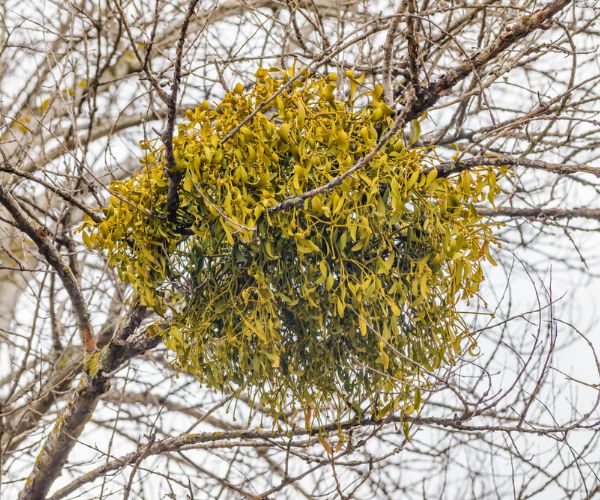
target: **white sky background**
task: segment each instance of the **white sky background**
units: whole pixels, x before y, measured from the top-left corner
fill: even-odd
[[[511,314],[526,313],[536,308],[536,288],[544,306],[548,300],[543,291],[551,285],[555,317],[573,325],[588,337],[600,352],[600,335],[598,328],[600,317],[600,265],[599,261],[600,235],[594,232],[571,233],[587,265],[587,269],[571,243],[560,228],[554,228],[551,235],[538,239],[531,249],[515,248],[519,238],[517,230],[503,230],[501,235],[508,240],[497,253],[500,263],[509,263],[514,258],[507,250],[515,250],[515,255],[529,266],[534,279],[533,284],[520,264],[516,263],[508,285],[510,291],[501,307],[511,298]],[[566,324],[557,323],[559,344],[568,346],[557,351],[553,365],[574,378],[596,385],[599,378],[588,348]],[[505,86],[496,84],[488,94],[490,101],[499,108],[518,99],[538,99],[538,94],[551,97],[561,90],[545,77],[530,82],[514,71]],[[552,414],[559,419],[572,417],[572,402],[576,401],[576,410],[580,412],[591,404],[596,396],[596,391],[568,379],[556,371],[556,386],[551,397],[542,399],[553,404]],[[593,190],[570,185],[569,190],[558,187],[550,206],[573,207],[591,205],[597,206],[597,195]],[[105,162],[112,167],[118,165],[122,159],[138,155],[135,143],[112,139],[111,156],[105,155],[105,144],[95,146],[88,159],[98,155],[96,164],[102,168]],[[100,430],[91,435],[85,435],[85,445],[77,446],[70,457],[72,462],[85,464],[89,458],[99,458],[94,446],[106,452],[110,431]],[[494,295],[501,295],[506,286],[506,277],[502,269],[487,266],[488,279],[481,295],[495,307]],[[18,311],[18,331],[29,333],[33,306],[31,293],[20,300]],[[511,335],[516,339],[520,334],[526,339],[536,331],[538,319],[533,315],[526,318],[533,323],[518,318],[511,327]],[[191,400],[206,407],[220,399],[192,382],[187,389]],[[578,75],[579,80],[600,71],[596,56],[592,53],[578,61],[583,69]],[[147,498],[158,498],[167,492],[161,477],[153,476],[146,484]],[[125,108],[139,87],[132,83],[131,93],[117,96],[105,104]],[[495,466],[499,481],[511,475],[510,463],[499,455]],[[213,459],[201,464],[221,475],[228,464],[214,453]],[[452,457],[459,471],[480,458],[476,453]],[[493,376],[497,389],[506,388],[514,375],[509,369]],[[118,457],[134,448],[116,436],[110,452]],[[17,81],[30,72],[32,61],[20,61],[21,67],[16,77],[14,89],[18,89]],[[173,434],[181,433],[192,423],[192,419],[171,422]],[[161,470],[163,458],[152,457],[144,462],[144,468]],[[436,433],[421,429],[415,439],[435,443]],[[213,29],[213,36],[229,37],[230,27],[225,23]],[[170,392],[169,384],[188,384],[187,378],[169,379],[158,391]],[[428,465],[407,454],[408,467],[423,467],[424,475]],[[548,439],[533,440],[535,450],[549,449],[552,445]],[[183,97],[185,103],[203,98],[203,92],[199,89]],[[96,414],[99,419],[114,419],[114,409],[103,409]],[[160,377],[155,372],[157,365],[148,364],[146,381]],[[529,175],[531,182],[546,183],[547,177],[534,172]],[[35,1],[36,7],[44,8],[50,17],[54,7],[49,3]],[[561,498],[558,492],[545,490],[538,498]],[[538,225],[524,222],[525,234],[531,234]],[[480,343],[482,359],[486,356],[486,332]],[[0,89],[4,100],[13,97],[12,89]],[[594,228],[596,224],[573,220],[573,225]],[[256,36],[256,45],[260,43],[260,36],[249,26],[246,35]],[[55,488],[67,483],[71,477],[66,475],[55,483]],[[8,353],[3,349],[3,367],[10,367]],[[590,438],[583,433],[573,438],[573,444]],[[450,490],[461,496],[461,484],[456,484]],[[227,83],[234,84],[238,80],[226,72]],[[13,491],[8,484],[3,493],[9,499]],[[552,162],[557,159],[549,151],[543,158]],[[548,194],[547,189],[539,194],[539,200],[546,201]],[[396,470],[398,474],[406,473],[400,461]],[[55,168],[64,168],[66,162],[61,158]],[[102,280],[101,274],[86,277],[91,280]],[[444,120],[433,112],[429,120]],[[99,325],[103,319],[99,313],[94,320]],[[210,430],[209,426],[203,424],[196,430]],[[27,1],[19,7],[27,14]],[[487,491],[488,485],[481,483],[482,493]],[[111,491],[110,479],[104,493]],[[502,113],[498,112],[495,118],[501,121]],[[580,156],[576,160],[584,162],[589,160]],[[544,312],[544,322],[548,319],[547,308]],[[139,130],[130,135],[138,138]],[[596,452],[596,460],[600,460],[600,452]],[[591,110],[596,117],[600,110]],[[117,488],[116,499],[122,493]],[[35,284],[30,291],[36,294]],[[552,64],[546,60],[539,64]],[[427,133],[427,120],[423,126]],[[587,44],[582,38],[578,43]],[[155,121],[151,126],[160,127]]]

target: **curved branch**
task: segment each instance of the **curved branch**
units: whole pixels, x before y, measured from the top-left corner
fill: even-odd
[[[557,0],[550,3],[533,13],[521,16],[517,21],[505,27],[493,42],[481,50],[476,52],[470,57],[434,81],[419,94],[421,98],[413,111],[411,118],[418,116],[435,104],[440,98],[445,95],[457,84],[473,72],[478,70],[493,60],[501,53],[540,27],[571,2],[571,0]]]
[[[94,411],[101,396],[109,390],[111,374],[132,358],[156,346],[161,339],[146,331],[137,335],[132,335],[143,319],[147,309],[142,307],[135,307],[131,312],[128,319],[111,342],[100,352],[88,355],[86,361],[88,376],[83,378],[79,386],[58,419],[56,425],[49,435],[37,457],[36,462],[18,498],[22,500],[29,499],[45,498],[51,486],[60,473],[78,439]]]
[[[58,274],[71,300],[81,335],[83,345],[86,351],[90,352],[96,350],[96,340],[93,331],[87,306],[76,278],[71,268],[64,263],[61,255],[49,239],[46,229],[35,222],[25,213],[12,195],[4,186],[0,185],[0,204],[4,206],[11,215],[19,229],[29,236],[48,263]]]
[[[106,463],[84,474],[56,492],[50,500],[57,500],[76,491],[79,487],[105,475],[110,472],[136,463],[141,457],[145,458],[150,456],[197,448],[204,444],[222,442],[230,442],[234,440],[264,440],[272,443],[275,439],[283,439],[283,448],[291,437],[310,436],[320,436],[324,433],[344,431],[369,427],[407,423],[450,428],[474,433],[485,432],[501,432],[509,434],[514,432],[551,435],[569,431],[573,429],[572,425],[556,426],[556,428],[536,427],[523,428],[516,425],[465,425],[465,421],[471,419],[474,415],[463,415],[452,418],[422,417],[414,417],[406,415],[393,415],[380,420],[369,418],[358,422],[350,421],[330,424],[308,430],[304,429],[297,429],[277,434],[269,430],[236,430],[185,434],[151,442],[140,447],[136,450]]]
[[[408,87],[405,107],[400,111],[392,127],[369,154],[358,160],[350,169],[323,185],[296,196],[289,197],[268,210],[272,213],[301,206],[306,199],[330,190],[368,163],[381,149],[391,137],[409,121],[418,117],[433,105],[455,85],[471,73],[484,66],[506,49],[528,35],[539,27],[568,4],[571,0],[558,0],[530,15],[521,16],[514,24],[506,26],[495,41],[433,82],[425,89],[412,86]],[[221,141],[223,142],[235,132],[235,128]],[[252,118],[251,113],[240,125]]]

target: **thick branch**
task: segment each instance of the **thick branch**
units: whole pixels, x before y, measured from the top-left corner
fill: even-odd
[[[39,251],[49,264],[58,274],[71,300],[82,339],[83,347],[89,352],[96,349],[96,340],[92,328],[88,309],[75,276],[71,268],[64,263],[61,255],[49,239],[46,229],[35,222],[24,212],[12,195],[4,186],[0,185],[0,202],[12,216],[16,224],[36,245]]]
[[[45,380],[36,398],[28,403],[24,408],[14,410],[9,407],[3,408],[2,416],[4,420],[4,431],[0,440],[0,450],[5,457],[16,450],[21,443],[35,430],[44,416],[50,409],[59,395],[64,399],[64,394],[72,385],[73,381],[81,371],[85,354],[80,350],[72,345],[63,351],[50,370],[40,375],[40,379]],[[104,328],[99,332],[97,341],[98,347],[103,348],[112,338],[115,332],[114,322],[109,319]]]
[[[100,397],[109,390],[111,373],[118,369],[124,363],[134,357],[145,352],[158,344],[160,337],[153,337],[147,331],[137,335],[131,335],[141,322],[145,314],[145,308],[137,307],[132,310],[127,321],[119,331],[113,340],[100,352],[89,354],[86,360],[88,375],[82,381],[58,419],[54,428],[46,440],[38,456],[34,467],[27,480],[24,488],[19,495],[19,500],[45,498],[54,481],[59,475],[70,453],[94,411]]]
[[[543,220],[544,219],[582,218],[594,220],[600,220],[600,209],[596,208],[588,208],[584,207],[574,208],[551,208],[533,207],[525,208],[503,207],[497,207],[496,209],[484,207],[478,208],[477,210],[480,215],[494,217],[498,216],[503,217],[535,219]]]
[[[412,113],[410,118],[416,118],[436,103],[442,96],[447,94],[454,86],[473,72],[483,67],[504,51],[539,28],[548,20],[570,3],[570,0],[558,0],[548,4],[532,14],[523,15],[515,22],[505,27],[493,42],[464,61],[434,81],[421,93],[420,98]]]
[[[496,57],[503,51],[541,26],[546,21],[568,4],[570,0],[558,0],[532,14],[523,16],[513,24],[506,26],[494,42],[433,82],[424,90],[409,85],[407,92],[406,104],[399,114],[393,126],[370,153],[357,161],[350,169],[323,185],[301,194],[288,198],[268,210],[272,213],[301,206],[305,200],[334,188],[355,172],[370,162],[373,157],[380,151],[391,137],[408,121],[416,118],[432,106],[455,85],[471,73],[478,70]],[[410,90],[417,92],[416,98]]]

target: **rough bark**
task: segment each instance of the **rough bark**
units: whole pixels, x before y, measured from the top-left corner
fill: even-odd
[[[19,499],[32,499],[45,498],[51,486],[60,473],[79,437],[94,411],[101,396],[109,390],[111,374],[130,359],[151,349],[159,343],[159,338],[151,336],[148,332],[132,335],[142,320],[145,312],[143,308],[134,308],[130,314],[128,320],[110,343],[102,351],[88,354],[85,361],[87,375],[83,377],[78,387],[57,420],[55,425],[39,453],[34,467],[27,480],[24,488],[19,495]]]

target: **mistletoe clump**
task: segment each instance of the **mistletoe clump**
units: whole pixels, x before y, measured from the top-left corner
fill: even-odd
[[[173,145],[179,182],[177,218],[170,218],[166,203],[169,181],[165,151],[159,141],[143,141],[143,169],[128,179],[111,183],[112,196],[100,222],[87,221],[83,239],[91,247],[104,249],[122,279],[133,285],[137,299],[163,316],[161,334],[177,365],[211,387],[235,391],[244,390],[274,416],[283,416],[292,406],[306,411],[308,421],[331,410],[338,418],[348,410],[380,417],[392,410],[408,411],[419,406],[429,372],[454,364],[471,338],[457,311],[457,302],[475,296],[483,279],[482,265],[493,242],[491,227],[477,215],[474,204],[498,193],[495,174],[487,168],[439,178],[434,167],[437,158],[434,148],[408,148],[401,133],[389,140],[373,159],[338,185],[280,210],[282,203],[336,179],[375,147],[380,137],[392,126],[394,111],[383,102],[381,86],[364,93],[362,79],[347,71],[343,90],[335,75],[293,77],[293,70],[276,74],[260,68],[255,85],[248,91],[239,84],[212,108],[207,102],[185,113],[186,121],[177,127]],[[241,126],[242,121],[257,109],[262,110]]]

